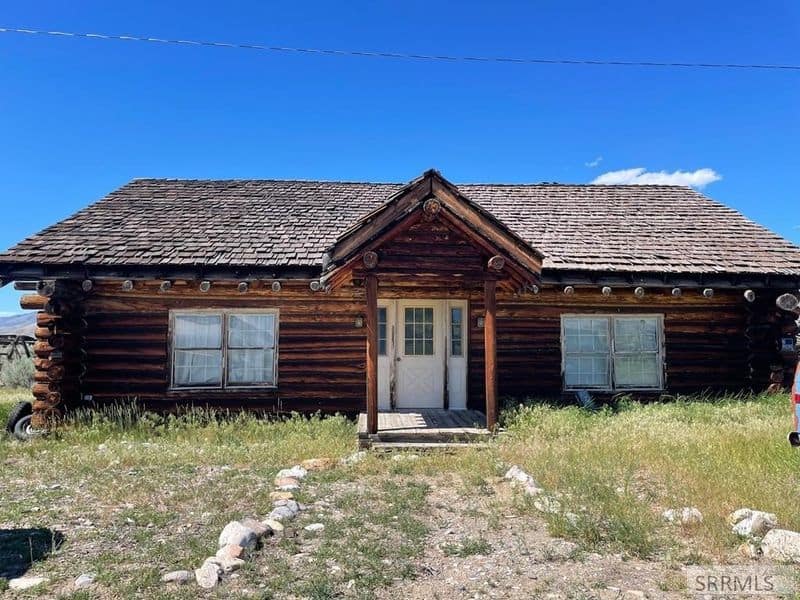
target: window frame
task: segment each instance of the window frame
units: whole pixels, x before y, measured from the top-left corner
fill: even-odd
[[[278,308],[228,308],[224,309],[200,308],[198,309],[178,309],[169,311],[168,346],[170,364],[169,369],[170,374],[169,391],[173,392],[192,391],[211,391],[234,392],[239,390],[256,389],[272,390],[278,388],[279,342],[280,312]],[[177,316],[196,315],[202,316],[217,315],[221,316],[222,354],[222,377],[219,385],[204,386],[190,385],[185,386],[175,384],[175,372],[176,364],[175,357],[176,347],[175,340],[176,326],[175,321]],[[273,383],[239,384],[228,384],[228,334],[229,328],[228,324],[230,315],[239,315],[241,314],[274,315],[273,378]]]
[[[628,314],[590,313],[566,313],[561,315],[560,329],[562,390],[566,391],[587,390],[602,392],[660,392],[665,390],[666,372],[664,315],[657,313]],[[608,365],[608,375],[609,387],[596,387],[576,385],[568,385],[566,379],[566,361],[567,355],[566,348],[565,319],[607,319],[609,342]],[[656,332],[658,337],[656,355],[658,368],[658,382],[656,386],[620,386],[616,384],[615,363],[616,350],[615,337],[615,319],[629,320],[639,318],[656,319]],[[621,353],[621,355],[629,355],[632,353]]]

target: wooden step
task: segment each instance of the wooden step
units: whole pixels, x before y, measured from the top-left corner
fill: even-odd
[[[418,452],[441,451],[449,452],[473,449],[485,449],[489,447],[489,443],[464,443],[442,442],[369,442],[368,448],[376,452],[386,453],[391,452]]]

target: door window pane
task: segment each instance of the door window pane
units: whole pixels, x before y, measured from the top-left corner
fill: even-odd
[[[450,312],[451,340],[451,356],[462,356],[463,350],[463,336],[462,332],[463,314],[462,308],[458,307],[453,307]]]
[[[387,311],[386,307],[378,307],[378,354],[384,357],[387,353]]]
[[[406,355],[434,355],[434,346],[433,335],[434,329],[433,312],[433,308],[415,307],[416,308],[406,307],[404,311],[405,324],[404,328],[405,332],[404,350]]]

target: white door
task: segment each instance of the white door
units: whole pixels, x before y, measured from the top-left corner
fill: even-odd
[[[444,408],[444,380],[445,356],[443,322],[443,302],[418,300],[410,301],[398,301],[397,363],[397,408]]]

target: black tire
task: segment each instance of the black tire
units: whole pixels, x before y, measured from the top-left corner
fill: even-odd
[[[19,421],[25,419],[29,420],[29,418],[32,414],[32,403],[23,400],[13,407],[9,414],[6,426],[6,431],[14,436]]]

